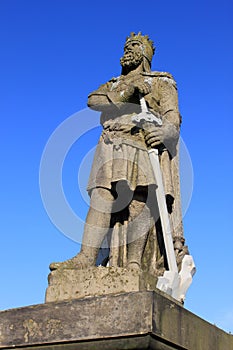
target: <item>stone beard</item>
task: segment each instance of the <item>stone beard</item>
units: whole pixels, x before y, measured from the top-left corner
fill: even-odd
[[[134,67],[139,65],[142,61],[143,57],[141,51],[130,51],[126,53],[125,53],[121,59],[120,60],[121,65],[123,68],[128,67]]]

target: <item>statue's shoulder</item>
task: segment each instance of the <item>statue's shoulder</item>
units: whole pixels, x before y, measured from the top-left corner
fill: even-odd
[[[155,79],[164,81],[171,84],[176,88],[176,82],[174,78],[171,73],[165,72],[156,71],[152,71],[150,72],[143,72],[142,74],[147,77],[150,78],[155,78]]]
[[[105,83],[100,85],[98,89],[98,90],[95,91],[95,94],[96,92],[101,90],[102,91],[110,89],[114,83],[116,83],[119,79],[119,77],[113,77]]]

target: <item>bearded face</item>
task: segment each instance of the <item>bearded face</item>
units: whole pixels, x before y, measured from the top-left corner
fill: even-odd
[[[143,59],[142,48],[139,44],[140,43],[131,43],[127,45],[124,50],[124,54],[120,61],[122,68],[131,68],[129,69],[135,68],[141,63]]]

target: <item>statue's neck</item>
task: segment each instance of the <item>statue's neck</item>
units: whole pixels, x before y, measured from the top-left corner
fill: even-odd
[[[143,68],[141,64],[140,65],[134,68],[130,67],[123,67],[122,71],[122,75],[126,76],[126,75],[128,76],[141,73],[142,71],[143,73]]]

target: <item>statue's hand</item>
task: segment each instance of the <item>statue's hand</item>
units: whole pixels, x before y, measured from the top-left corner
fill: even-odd
[[[175,154],[176,150],[176,146],[179,136],[179,132],[178,132],[176,127],[170,123],[163,123],[163,125],[161,126],[156,126],[153,124],[151,124],[145,128],[144,129],[145,140],[147,145],[153,148],[155,148],[163,144],[168,150],[172,155]]]
[[[135,87],[131,84],[128,84],[126,88],[122,90],[123,96],[125,100],[127,100],[131,97],[132,97],[135,91]]]
[[[151,92],[151,88],[149,84],[147,83],[141,82],[135,81],[137,82],[132,82],[127,85],[127,87],[122,90],[122,95],[124,100],[126,101],[130,99],[133,95],[137,95],[137,97],[139,93],[144,96],[145,95]]]
[[[147,146],[154,148],[164,143],[164,132],[162,128],[158,127],[154,127],[153,129],[149,131],[145,131],[145,139]]]
[[[139,93],[144,96],[151,92],[151,85],[147,82],[144,81],[144,78],[141,77],[136,75],[127,79],[127,78],[124,80],[121,86],[123,98],[127,101],[129,99],[134,96],[138,98]]]
[[[145,95],[151,92],[151,87],[149,83],[145,82],[135,82],[134,87],[136,92],[139,92],[140,94]]]

